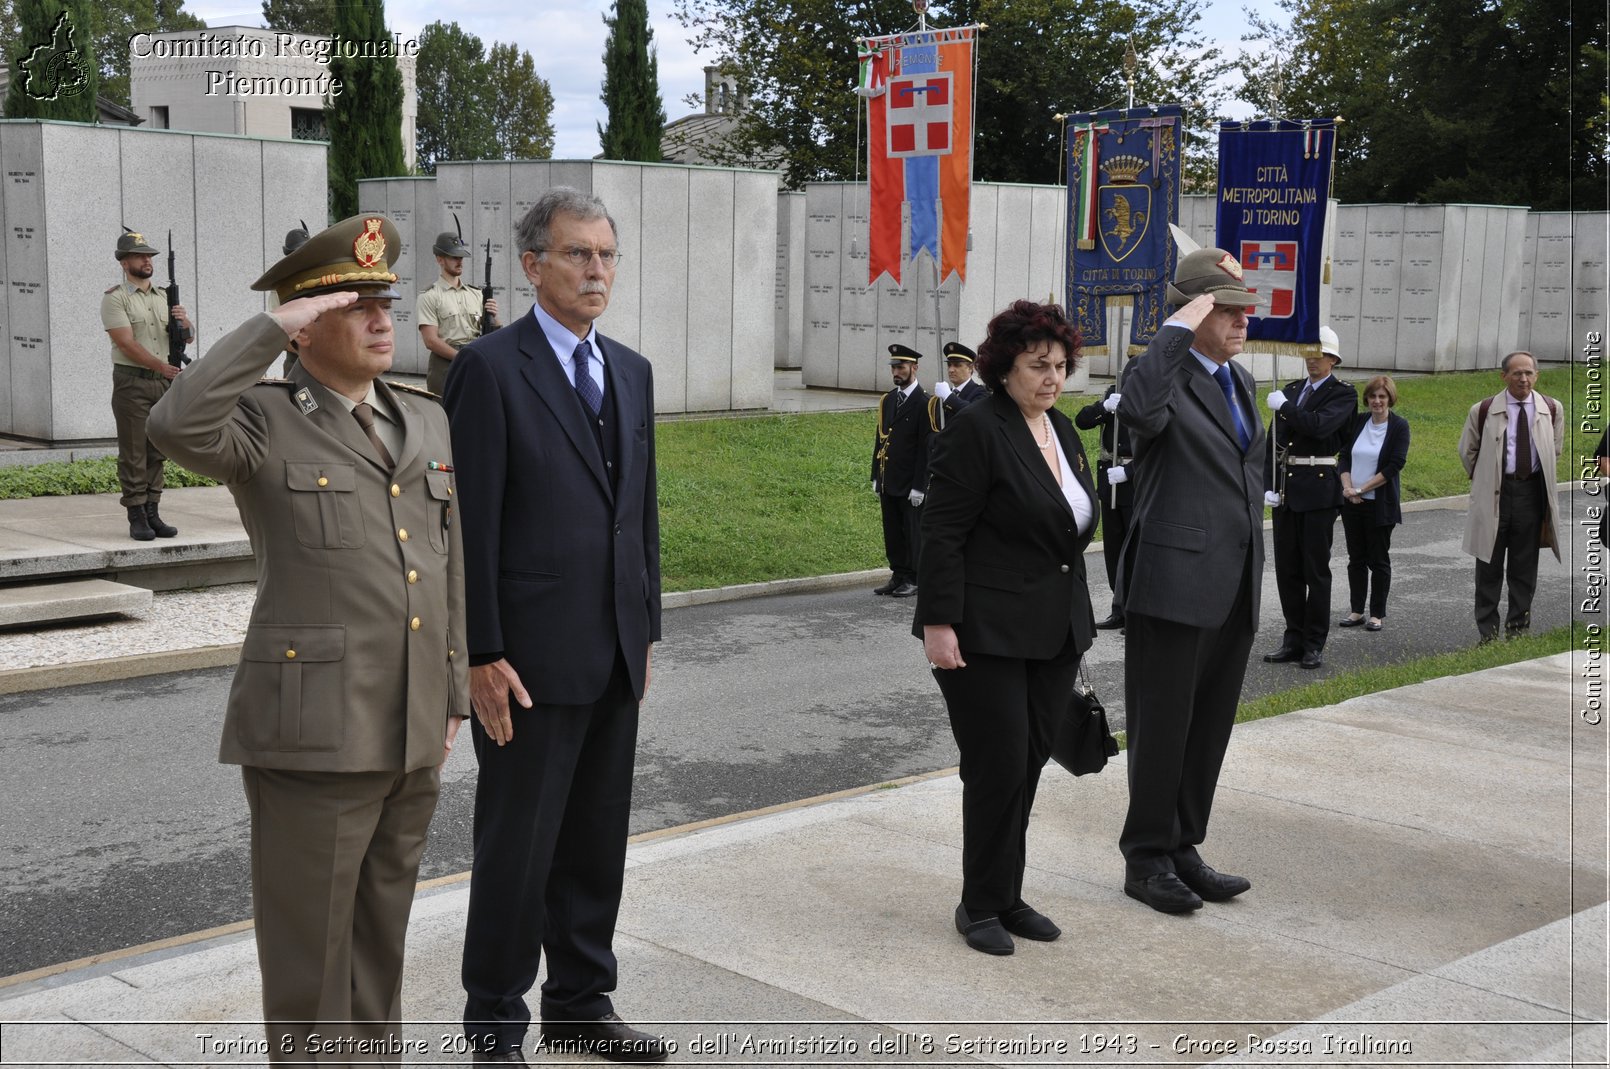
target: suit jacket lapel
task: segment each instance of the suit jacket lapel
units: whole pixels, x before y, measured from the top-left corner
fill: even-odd
[[[339,442],[359,457],[385,472],[385,466],[356,420],[331,391],[320,383],[299,362],[291,371],[291,379],[300,389],[307,389],[318,407],[305,415],[313,425]]]
[[[630,475],[633,454],[632,441],[635,430],[632,413],[637,412],[636,384],[632,382],[622,366],[613,359],[612,346],[601,333],[597,337],[601,355],[604,359],[606,376],[609,389],[605,401],[614,411],[617,462],[620,466],[614,485],[625,486]]]
[[[1229,409],[1225,396],[1216,379],[1198,364],[1192,354],[1187,365],[1188,380],[1192,392],[1221,430],[1238,449],[1240,448],[1234,421]],[[1232,383],[1239,382],[1232,369]],[[1256,438],[1249,427],[1249,438]]]
[[[612,491],[595,438],[587,424],[579,399],[546,338],[533,317],[526,316],[521,318],[519,349],[527,358],[522,374],[586,463],[605,494],[612,497]]]
[[[1072,512],[1049,466],[1041,457],[1041,451],[1017,405],[1003,389],[993,397],[997,416],[1001,422],[1001,428],[1012,450],[1027,469],[1031,478],[1056,500],[1065,511]]]
[[[1069,458],[1071,467],[1077,480],[1094,507],[1098,500],[1097,491],[1090,473],[1081,461],[1083,454],[1081,444],[1077,437],[1077,433],[1070,420],[1064,425],[1062,421],[1053,419],[1053,424],[1064,452]],[[1057,495],[1066,503],[1066,499],[1059,486]]]
[[[393,390],[383,381],[377,380],[377,393],[389,403],[401,422],[404,434],[403,444],[399,455],[396,459],[396,471],[403,471],[416,459],[423,446],[424,432],[423,418],[403,392]]]

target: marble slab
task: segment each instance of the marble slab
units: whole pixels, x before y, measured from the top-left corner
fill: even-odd
[[[1391,370],[1433,372],[1437,343],[1437,328],[1441,296],[1441,268],[1442,241],[1441,214],[1438,206],[1407,205],[1400,208],[1402,219],[1402,241],[1399,266],[1398,314],[1395,357],[1391,363],[1376,363],[1375,354],[1360,349],[1361,359],[1371,361],[1364,366]]]
[[[641,165],[600,162],[594,166],[591,192],[602,200],[615,223],[622,259],[616,270],[604,327],[611,336],[641,351],[652,342],[654,324],[642,316],[644,286],[654,281],[643,276],[642,239],[643,216],[652,213],[642,193],[642,179],[645,169]],[[686,256],[687,237],[685,233],[676,246]]]
[[[774,367],[779,368],[801,368],[803,355],[805,270],[807,198],[802,192],[780,192],[777,199],[777,259],[774,286]]]
[[[986,334],[986,325],[998,310],[995,299],[995,281],[1000,251],[998,247],[998,223],[999,184],[974,184],[970,202],[970,232],[972,248],[968,256],[966,281],[960,292],[958,334],[962,342],[975,350]]]
[[[1459,370],[1463,366],[1460,348],[1463,317],[1460,310],[1465,283],[1465,263],[1463,253],[1464,210],[1461,206],[1435,206],[1443,233],[1439,279],[1439,301],[1436,351],[1433,356],[1433,371]],[[1469,366],[1475,365],[1473,356],[1468,359]]]
[[[887,350],[878,348],[877,294],[868,281],[869,235],[868,194],[866,187],[852,184],[844,187],[843,211],[839,218],[839,306],[838,385],[843,389],[880,390],[886,380]],[[902,234],[908,233],[909,223],[903,211]],[[909,263],[902,263],[902,279],[910,269]]]
[[[4,235],[7,271],[5,281],[8,417],[0,432],[41,439],[50,438],[52,408],[49,395],[51,339],[47,290],[48,258],[45,222],[45,176],[42,126],[7,124],[0,144],[0,199],[4,200],[7,226]],[[110,353],[103,334],[96,352]],[[101,288],[116,280],[108,277]]]
[[[1405,206],[1381,204],[1364,207],[1363,247],[1361,263],[1356,344],[1346,355],[1357,355],[1360,362],[1367,360],[1374,366],[1393,368],[1399,366],[1398,320],[1401,300]]]
[[[644,284],[639,312],[646,326],[640,351],[654,363],[656,409],[661,412],[684,412],[689,410],[689,324],[693,314],[685,253],[690,225],[689,200],[691,168],[654,167],[642,169],[641,187],[643,199],[655,209],[643,215],[641,223],[641,276]]]
[[[1610,266],[1610,213],[1577,213],[1574,230],[1575,253],[1571,335],[1568,344],[1558,351],[1569,359],[1580,359],[1582,349],[1589,335],[1596,332],[1602,340],[1610,331],[1610,295],[1607,291],[1607,270]],[[1554,359],[1554,349],[1542,359]]]
[[[840,388],[838,359],[839,351],[839,267],[841,223],[845,186],[841,184],[815,183],[806,187],[806,215],[801,273],[804,284],[802,299],[802,378],[807,385]]]
[[[731,297],[732,319],[732,347],[730,408],[741,410],[771,407],[777,326],[774,267],[776,262],[779,206],[778,177],[774,172],[738,171],[734,173],[732,218],[734,222],[732,251],[733,279]]]
[[[263,231],[263,211],[246,207],[253,200],[267,205],[275,193],[274,179],[264,173],[264,142],[253,138],[193,138],[194,192],[186,189],[177,204],[185,210],[175,219],[174,240],[178,249],[177,269],[182,301],[196,323],[197,341],[188,349],[192,358],[203,358],[217,340],[265,308],[265,294],[249,288],[262,271],[252,272],[239,262],[241,251],[262,248],[268,237]],[[180,236],[192,228],[194,235],[193,253]],[[164,265],[159,262],[156,284],[165,283]],[[193,140],[181,134],[161,134],[162,139]],[[257,191],[255,198],[242,198],[242,187]],[[311,225],[322,225],[323,214],[306,220]],[[125,182],[126,191],[135,187],[133,182]],[[284,233],[277,235],[283,248]]]
[[[10,322],[8,304],[7,286],[0,290],[0,427],[8,426],[12,423]],[[4,170],[0,168],[0,283],[9,278],[7,263],[7,233],[4,187],[10,180]],[[8,129],[16,129],[0,124],[0,162],[8,158],[4,147]]]
[[[721,410],[730,407],[733,353],[733,298],[734,272],[730,254],[734,239],[733,202],[733,171],[696,168],[689,174],[689,223],[683,246],[682,259],[688,280],[688,305],[687,410],[692,411]],[[698,255],[687,255],[697,246]]]

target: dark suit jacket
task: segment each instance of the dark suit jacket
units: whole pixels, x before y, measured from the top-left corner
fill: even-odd
[[[1307,381],[1303,379],[1286,384],[1282,389],[1289,402],[1274,415],[1269,450],[1287,449],[1292,456],[1335,456],[1341,448],[1344,429],[1359,408],[1356,388],[1331,375],[1309,398],[1300,409],[1296,404]],[[1284,476],[1284,506],[1297,513],[1341,506],[1341,487],[1336,467],[1291,465]],[[1265,463],[1266,489],[1275,489],[1269,482],[1270,467]]]
[[[952,624],[962,651],[1026,659],[1050,659],[1062,649],[1071,631],[1080,654],[1093,642],[1094,626],[1083,556],[1096,524],[1081,534],[1075,530],[1073,514],[1013,400],[1003,390],[963,410],[936,441],[929,490],[923,511],[917,611],[912,633],[921,638],[925,624]],[[1053,409],[1048,416],[1077,478],[1095,505],[1095,491],[1080,439],[1066,416]]]
[[[1389,410],[1386,433],[1378,460],[1378,472],[1386,477],[1386,482],[1376,488],[1373,503],[1373,517],[1377,527],[1402,523],[1400,473],[1406,462],[1411,436],[1410,428],[1405,418]],[[1337,473],[1352,472],[1352,449],[1360,433],[1372,417],[1367,409],[1350,421],[1343,434]],[[1357,506],[1343,506],[1347,508],[1372,507],[1368,504]]]
[[[870,476],[881,494],[904,498],[912,489],[925,490],[927,485],[929,423],[926,408],[927,395],[919,383],[896,410],[897,390],[892,390],[879,400],[877,428]]]
[[[1235,425],[1220,387],[1189,350],[1194,333],[1166,325],[1156,334],[1146,353],[1125,370],[1118,416],[1128,424],[1138,453],[1134,512],[1126,546],[1124,609],[1199,628],[1225,627],[1250,561],[1249,617],[1237,624],[1257,629],[1264,551],[1262,530],[1264,433],[1250,374],[1232,360],[1229,365],[1252,440],[1244,452],[1240,447]]]
[[[1104,506],[1113,507],[1108,471],[1118,457],[1130,458],[1133,465],[1133,455],[1128,428],[1121,419],[1115,421],[1112,414],[1106,410],[1101,400],[1083,407],[1074,418],[1075,427],[1086,430],[1100,427],[1100,441],[1104,456],[1097,463],[1097,486]],[[1116,507],[1122,511],[1133,507],[1134,486],[1130,480],[1119,484]],[[1115,384],[1107,388],[1103,395],[1103,401],[1118,389]],[[1106,460],[1110,455],[1115,461]]]
[[[619,472],[610,476],[580,400],[533,315],[529,315],[464,347],[453,361],[443,397],[451,420],[465,550],[469,645],[474,664],[505,655],[537,702],[557,704],[590,704],[604,692],[620,647],[636,694],[642,696],[647,646],[660,638],[660,571],[651,366],[645,357],[599,334],[598,347],[608,370],[606,405],[613,406]]]

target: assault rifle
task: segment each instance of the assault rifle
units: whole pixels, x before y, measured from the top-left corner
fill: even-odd
[[[169,312],[167,331],[169,340],[167,362],[175,368],[181,368],[192,361],[184,353],[189,337],[188,331],[172,314],[172,309],[180,304],[179,289],[175,276],[176,270],[175,252],[172,243],[171,229],[168,235],[169,252],[167,258],[168,283],[165,290]]]
[[[483,277],[484,283],[482,288],[483,298],[483,311],[481,321],[480,332],[483,336],[490,333],[496,329],[494,316],[487,310],[486,304],[491,301],[494,295],[494,289],[492,285],[492,264],[491,241],[489,238],[486,242]]]

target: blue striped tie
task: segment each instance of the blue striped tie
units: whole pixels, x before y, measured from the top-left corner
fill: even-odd
[[[1251,438],[1242,416],[1239,406],[1236,402],[1232,377],[1227,365],[1220,365],[1213,374],[1223,392],[1233,418],[1241,448],[1244,453],[1250,445]]]
[[[587,408],[595,417],[600,414],[602,405],[602,392],[590,373],[589,364],[592,353],[592,347],[588,341],[584,340],[573,351],[573,362],[575,374],[575,389]]]

